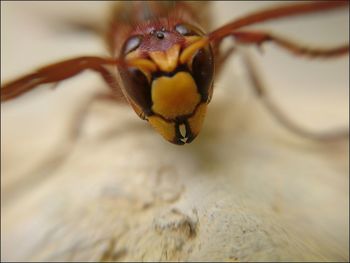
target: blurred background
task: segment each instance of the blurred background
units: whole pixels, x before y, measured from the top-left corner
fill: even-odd
[[[348,260],[349,231],[348,140],[331,143],[316,143],[292,134],[276,123],[252,92],[239,57],[232,57],[216,80],[214,95],[202,133],[192,144],[181,147],[168,144],[144,122],[140,121],[129,106],[96,102],[89,108],[84,118],[78,140],[69,140],[69,134],[90,97],[99,90],[107,90],[102,80],[92,72],[86,72],[59,85],[57,89],[41,87],[17,99],[1,105],[1,260],[276,260]],[[112,3],[103,1],[39,2],[1,2],[1,84],[44,65],[63,59],[85,55],[107,55],[102,39],[88,32],[76,32],[66,27],[65,20],[87,20],[96,25],[102,24]],[[321,130],[339,126],[348,128],[349,114],[349,58],[323,59],[296,58],[270,43],[263,46],[263,55],[253,47],[249,48],[272,96],[287,115],[306,128]],[[345,10],[273,21],[252,27],[256,29],[264,29],[311,46],[324,47],[335,46],[349,42],[349,11]],[[213,29],[250,12],[275,5],[276,1],[242,2],[212,1],[210,5]],[[181,226],[182,221],[194,227],[196,236],[188,236],[183,228],[179,227],[177,234],[168,228]],[[163,228],[161,235],[153,230]]]

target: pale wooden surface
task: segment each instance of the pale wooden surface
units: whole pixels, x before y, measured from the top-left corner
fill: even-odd
[[[292,260],[349,261],[349,229],[349,154],[348,141],[325,144],[316,143],[297,137],[278,125],[253,95],[243,74],[238,60],[233,59],[217,82],[215,92],[202,133],[192,144],[180,147],[169,144],[138,118],[128,106],[97,103],[92,106],[87,115],[78,141],[72,146],[67,138],[71,121],[86,99],[96,91],[104,88],[102,81],[92,73],[85,73],[60,85],[55,91],[41,89],[17,100],[1,105],[1,241],[1,260],[119,260],[124,261],[139,260],[205,260],[241,261],[252,260]],[[266,46],[266,54],[261,59],[255,54],[274,95],[293,117],[308,126],[321,129],[337,125],[348,125],[349,68],[348,57],[327,62],[313,62],[303,59],[297,60],[279,50]],[[56,14],[74,14],[74,9],[91,15],[103,12],[104,4],[93,3],[81,8],[81,2],[67,8],[67,3],[1,3],[1,81],[12,78],[33,68],[62,58],[85,54],[100,54],[104,52],[100,41],[91,36],[53,33],[48,24],[43,24],[41,19]],[[348,14],[341,12],[328,18],[322,17],[265,25],[312,43],[336,44],[348,40]],[[216,13],[215,25],[219,25],[233,17],[271,3],[224,3],[216,2],[212,8]]]

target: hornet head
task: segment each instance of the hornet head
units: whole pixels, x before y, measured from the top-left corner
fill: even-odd
[[[149,122],[153,128],[167,140],[175,144],[181,145],[185,143],[190,143],[200,132],[206,112],[207,107],[212,95],[212,91],[214,68],[213,54],[208,41],[203,32],[191,25],[180,23],[172,25],[161,23],[135,30],[124,44],[120,55],[126,62],[126,66],[119,68],[124,94],[131,105],[139,116]]]

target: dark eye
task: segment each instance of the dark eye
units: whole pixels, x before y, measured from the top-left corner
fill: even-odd
[[[151,96],[150,86],[146,76],[137,68],[130,67],[126,68],[120,69],[120,74],[123,81],[125,90],[127,94],[143,111],[146,115],[150,115],[152,103]]]
[[[192,74],[199,90],[202,96],[203,101],[207,101],[211,98],[211,93],[212,83],[214,71],[214,64],[213,55],[211,50],[208,46],[207,48],[203,48],[198,51],[194,57],[192,63]]]
[[[138,36],[133,36],[128,39],[125,43],[122,49],[122,54],[126,55],[127,54],[133,51],[139,47],[141,43],[142,39],[142,37],[137,35]]]
[[[204,33],[202,31],[195,27],[187,24],[179,24],[175,26],[175,30],[179,33],[184,36],[202,35],[204,35]]]

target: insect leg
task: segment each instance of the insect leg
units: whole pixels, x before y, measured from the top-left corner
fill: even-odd
[[[259,75],[257,70],[248,54],[243,54],[243,60],[246,66],[248,75],[254,89],[257,95],[259,96],[266,107],[270,112],[280,123],[293,132],[300,135],[314,140],[327,141],[336,140],[350,137],[348,128],[334,129],[322,132],[316,132],[307,130],[297,124],[287,117],[270,98],[267,93],[263,81]]]
[[[52,19],[50,19],[55,21],[49,21],[56,24],[54,24],[54,25],[56,29],[57,30],[65,32],[80,33],[88,33],[93,34],[99,36],[103,36],[105,32],[104,24],[100,23],[95,23],[97,22],[89,19],[81,20],[79,20],[70,18],[66,18],[64,19],[55,19],[57,20]]]
[[[338,47],[332,48],[319,48],[307,47],[299,44],[266,32],[258,31],[239,31],[237,32],[233,32],[232,35],[238,43],[245,44],[255,44],[260,47],[263,43],[268,42],[272,42],[280,47],[285,49],[290,52],[296,55],[311,57],[323,57],[321,58],[333,57],[343,55],[349,53],[349,45],[347,44]]]
[[[262,11],[258,11],[249,15],[242,17],[231,22],[219,28],[208,34],[209,39],[212,43],[212,41],[217,41],[221,39],[229,36],[238,29],[246,26],[255,24],[271,20],[284,18],[294,16],[309,14],[318,12],[322,12],[329,11],[342,8],[348,8],[349,1],[316,1],[314,2],[308,2],[288,4],[280,6],[270,8]]]
[[[118,103],[122,101],[126,102],[125,98],[123,97],[117,96],[119,95],[111,92],[107,92],[109,93],[99,93],[95,94],[86,101],[85,102],[78,110],[71,121],[72,124],[70,126],[72,127],[68,134],[68,136],[71,142],[73,142],[78,138],[81,133],[81,127],[83,127],[84,120],[92,104],[99,101],[104,102]]]
[[[82,128],[83,128],[85,119],[92,104],[98,101],[109,101],[114,102],[120,100],[111,92],[107,93],[99,93],[95,94],[89,98],[76,109],[72,114],[68,124],[69,128],[66,132],[65,140],[59,143],[58,147],[52,152],[48,152],[46,156],[41,162],[31,169],[26,171],[26,175],[24,176],[14,184],[8,185],[5,190],[7,198],[6,199],[6,203],[13,199],[22,196],[25,192],[34,188],[36,184],[42,182],[46,179],[62,166],[66,162],[78,141],[78,140],[82,133]]]
[[[14,98],[42,84],[51,83],[56,83],[74,76],[88,69],[98,72],[102,76],[105,81],[114,91],[118,90],[114,76],[105,68],[105,66],[112,65],[116,65],[117,61],[108,58],[94,57],[79,57],[76,58],[52,64],[42,68],[31,74],[26,75],[6,84],[1,87],[1,102]]]
[[[236,50],[237,49],[233,46],[232,46],[224,52],[220,52],[219,49],[219,47],[220,43],[216,43],[218,44],[214,46],[215,60],[215,71],[217,72],[221,72],[221,70],[224,66],[227,61]]]

